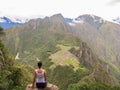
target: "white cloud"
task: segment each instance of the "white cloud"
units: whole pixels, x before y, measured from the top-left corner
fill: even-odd
[[[1,0],[0,11],[1,16],[3,13],[3,15],[7,14],[8,15],[23,16],[28,17],[26,16],[43,15],[52,15],[58,13],[60,13],[64,15],[62,16],[69,17],[76,17],[82,14],[94,14],[100,16],[104,18],[109,18],[117,16],[120,16],[120,12],[119,11],[120,5],[117,5],[117,4],[113,6],[111,5],[107,5],[107,4],[112,1],[110,0]],[[117,1],[119,0],[115,0]]]
[[[109,0],[111,1],[107,4],[111,5],[115,5],[120,4],[120,0]]]

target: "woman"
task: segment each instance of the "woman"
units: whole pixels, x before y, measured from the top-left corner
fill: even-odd
[[[34,77],[33,81],[32,88],[34,88],[34,84],[36,81],[36,84],[37,88],[41,89],[45,88],[47,84],[46,81],[46,72],[43,68],[42,70],[42,62],[40,60],[38,63],[38,69],[34,70]]]

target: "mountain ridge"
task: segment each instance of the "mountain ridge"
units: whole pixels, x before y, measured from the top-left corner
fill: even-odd
[[[0,26],[1,26],[5,29],[6,29],[13,26],[20,25],[26,23],[31,20],[34,19],[40,19],[41,17],[41,19],[49,17],[52,17],[50,16],[42,16],[38,15],[40,16],[28,17],[21,17],[7,16],[1,16],[0,19]],[[75,18],[70,18],[64,17],[65,21],[72,25],[75,25],[74,22],[78,22],[78,20],[79,18],[84,16],[89,17],[93,17],[90,19],[95,18],[100,18],[100,20],[95,20],[95,22],[101,22],[101,23],[105,21],[108,21],[106,20],[105,20],[95,15],[88,14],[85,14],[81,15],[79,17]],[[110,20],[110,22],[117,23],[115,24],[120,24],[119,16],[118,18]],[[60,14],[58,15],[62,15],[59,13],[57,14],[56,15]],[[99,27],[99,26],[100,25],[96,26]]]
[[[101,53],[103,53],[107,54],[103,51],[102,50],[104,45],[102,42],[100,48],[96,43],[100,43],[98,42],[93,42],[95,38],[96,40],[95,41],[103,41],[103,37],[99,32],[101,28],[104,24],[110,26],[108,25],[110,24],[105,22],[101,27],[100,25],[99,29],[95,27],[88,23],[76,23],[76,26],[71,27],[65,20],[64,17],[59,14],[51,17],[49,17],[42,19],[32,20],[27,23],[23,25],[17,26],[12,27],[6,30],[5,29],[6,35],[7,36],[3,39],[6,45],[15,57],[18,52],[19,54],[19,62],[23,64],[28,64],[34,67],[36,67],[37,60],[35,59],[37,58],[43,61],[45,67],[49,75],[48,76],[48,80],[59,87],[60,87],[61,90],[67,90],[68,86],[71,85],[77,85],[77,83],[81,82],[92,83],[96,83],[96,82],[100,83],[100,84],[105,82],[106,83],[110,85],[118,85],[119,83],[119,68],[114,65],[112,65],[111,61],[108,59],[104,60],[103,58],[99,58],[100,55],[101,57]],[[58,64],[55,68],[49,68],[56,63],[53,62],[60,59],[62,61],[65,56],[65,53],[67,53],[66,57],[64,61],[64,64],[70,64],[67,66],[68,65],[63,66]],[[75,69],[74,71],[75,63],[71,62],[72,58],[75,59],[76,57],[79,62],[79,67],[76,71]],[[101,50],[99,55],[93,48]],[[65,48],[61,49],[60,47],[56,47],[59,45]],[[69,50],[67,48],[69,47],[73,47]],[[79,49],[73,48],[77,46]],[[53,58],[48,58],[51,56]],[[93,41],[91,39],[92,37]],[[95,43],[95,46],[93,45]],[[65,82],[64,84],[62,83]]]

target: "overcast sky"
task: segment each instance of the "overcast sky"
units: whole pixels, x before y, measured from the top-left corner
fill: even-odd
[[[0,0],[0,16],[6,15],[15,16],[27,17],[32,16],[41,15],[45,15],[47,16],[55,14],[60,13],[65,17],[69,17],[72,18],[78,17],[79,15],[86,14],[91,14],[99,16],[106,19],[112,19],[116,17],[120,17],[120,0]]]

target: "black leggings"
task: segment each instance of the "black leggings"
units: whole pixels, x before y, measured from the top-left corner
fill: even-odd
[[[42,89],[46,87],[47,85],[46,81],[45,83],[36,83],[37,88],[41,88]]]

